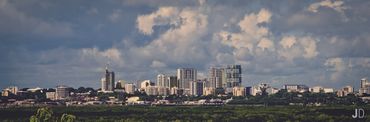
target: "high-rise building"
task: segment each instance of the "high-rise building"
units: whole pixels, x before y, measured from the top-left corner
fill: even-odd
[[[164,74],[160,74],[158,75],[157,76],[157,86],[169,88],[170,86],[169,87],[169,82],[167,81],[168,79],[166,75]]]
[[[169,84],[170,89],[171,88],[175,87],[179,87],[179,82],[178,84],[177,76],[169,76],[167,77],[167,81]]]
[[[242,80],[242,72],[241,65],[227,65],[224,69],[224,78],[223,87],[226,88],[232,88],[237,86],[241,86]]]
[[[65,98],[69,97],[69,91],[68,87],[64,86],[57,86],[55,94],[55,98],[59,100],[62,99],[67,99]]]
[[[207,87],[220,88],[222,87],[223,77],[222,79],[223,68],[211,67],[210,68],[208,74],[208,83],[206,85]]]
[[[193,81],[197,80],[197,70],[193,68],[180,68],[178,69],[177,70],[177,78],[179,82],[179,87],[185,89],[183,90],[187,90],[191,87],[189,87],[191,81]]]
[[[190,84],[190,94],[196,96],[201,96],[203,94],[203,90],[205,83],[205,81],[199,80],[197,81],[191,81]]]
[[[110,92],[114,91],[115,79],[115,75],[113,71],[111,73],[108,69],[108,68],[107,66],[105,72],[105,76],[106,77],[102,78],[101,83],[102,81],[102,87],[101,89],[103,92],[110,91]]]
[[[135,85],[132,83],[129,83],[125,84],[125,85],[124,89],[125,87],[125,92],[129,94],[134,94],[135,90]]]

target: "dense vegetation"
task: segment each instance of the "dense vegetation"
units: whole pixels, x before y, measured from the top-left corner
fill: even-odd
[[[228,105],[224,106],[118,106],[114,107],[110,106],[95,106],[73,107],[54,107],[50,108],[53,113],[53,118],[61,117],[65,112],[76,116],[76,121],[174,121],[178,120],[185,121],[193,120],[206,121],[319,121],[355,121],[351,116],[354,112],[354,108],[362,108],[369,114],[370,106],[327,106],[315,107],[293,106],[271,106],[267,107],[259,106],[249,106]],[[29,118],[36,113],[38,108],[27,108],[22,107],[18,108],[0,108],[0,115],[1,121],[29,121]],[[370,115],[365,114],[367,116],[359,121],[370,121]]]

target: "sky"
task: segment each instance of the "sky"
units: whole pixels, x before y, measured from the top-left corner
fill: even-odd
[[[176,69],[180,67],[188,67],[197,68],[199,78],[207,78],[207,71],[210,66],[222,66],[228,64],[242,64],[243,75],[242,82],[243,86],[249,86],[261,83],[268,83],[272,86],[281,88],[283,84],[305,84],[309,86],[320,86],[338,88],[348,85],[358,88],[361,79],[370,77],[370,1],[366,0],[257,0],[111,0],[102,1],[94,0],[67,0],[59,1],[37,0],[0,0],[0,89],[10,86],[51,88],[60,85],[65,85],[77,88],[81,86],[99,88],[106,64],[116,73],[116,78],[130,82],[148,79],[155,81],[157,74],[162,73],[172,75],[176,75]]]

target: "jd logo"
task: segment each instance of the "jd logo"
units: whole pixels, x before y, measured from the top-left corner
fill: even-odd
[[[351,116],[354,118],[364,118],[365,114],[365,111],[361,108],[357,109],[355,109],[355,111],[354,115]]]

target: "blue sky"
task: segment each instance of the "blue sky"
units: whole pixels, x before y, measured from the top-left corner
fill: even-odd
[[[302,1],[286,0],[278,1],[256,0],[149,0],[120,0],[98,1],[71,0],[59,1],[34,0],[20,1],[0,0],[0,89],[12,85],[23,87],[54,87],[58,85],[68,85],[76,88],[80,86],[99,88],[100,84],[99,79],[103,76],[105,64],[109,62],[110,68],[116,72],[116,79],[120,79],[130,82],[147,79],[154,80],[158,73],[175,74],[177,67],[193,67],[198,69],[199,77],[206,77],[207,69],[211,66],[221,66],[227,64],[241,64],[243,69],[243,85],[248,86],[263,82],[278,87],[288,83],[306,84],[310,86],[319,86],[339,88],[346,85],[352,85],[358,88],[360,79],[370,77],[370,7],[370,1],[364,0],[314,0]]]

